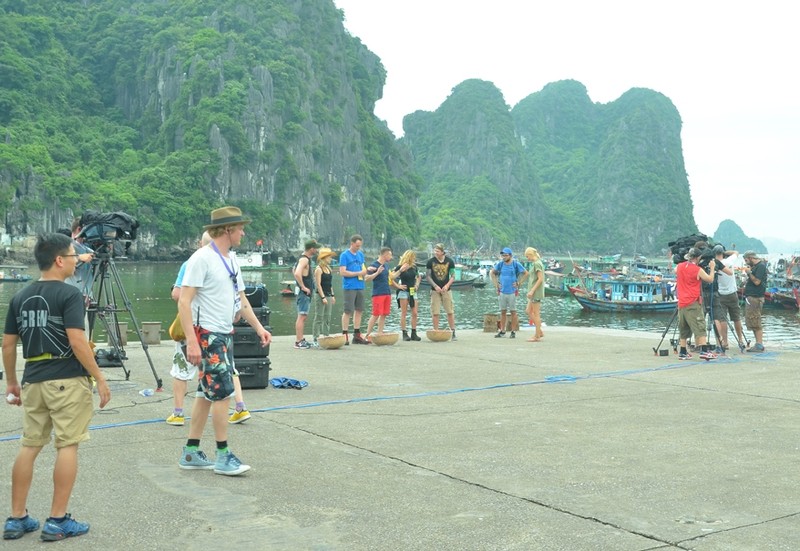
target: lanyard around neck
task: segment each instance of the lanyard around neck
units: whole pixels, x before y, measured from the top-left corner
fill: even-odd
[[[223,256],[214,242],[212,241],[210,244],[212,248],[216,253],[219,257],[225,267],[234,286],[234,290],[238,293],[238,279],[237,281],[238,272],[233,270],[233,259],[231,259],[231,266],[229,267]]]

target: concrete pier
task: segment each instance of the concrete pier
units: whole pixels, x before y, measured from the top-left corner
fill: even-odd
[[[69,507],[74,516],[91,524],[91,532],[72,543],[89,549],[440,550],[793,550],[800,548],[800,496],[797,469],[800,452],[800,352],[769,345],[765,354],[739,354],[709,362],[653,354],[661,336],[634,332],[548,327],[543,341],[529,344],[525,328],[514,341],[478,331],[459,332],[457,343],[403,342],[386,347],[352,345],[338,350],[293,350],[290,337],[277,337],[271,346],[272,374],[309,381],[303,390],[246,390],[245,397],[253,419],[229,428],[230,449],[253,469],[233,479],[205,471],[181,471],[177,461],[189,429],[164,424],[172,406],[169,371],[174,346],[169,341],[148,348],[166,387],[149,399],[138,392],[156,385],[138,342],[128,346],[130,381],[120,369],[105,369],[113,394],[111,403],[94,417],[92,439],[80,448],[80,472]],[[0,408],[0,462],[8,467],[0,483],[7,517],[10,498],[10,467],[18,448],[22,412],[8,405]],[[49,512],[54,451],[50,445],[39,456],[28,508],[41,521]],[[16,549],[42,549],[36,532],[3,546]],[[214,440],[209,421],[201,447],[213,457]]]

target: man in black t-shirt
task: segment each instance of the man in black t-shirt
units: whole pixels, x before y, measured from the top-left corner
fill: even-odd
[[[426,265],[426,277],[431,286],[431,310],[433,330],[439,330],[439,317],[442,305],[448,317],[448,324],[452,334],[452,340],[456,340],[454,314],[454,307],[450,288],[455,280],[455,262],[445,255],[445,249],[443,243],[437,243],[434,248],[434,257],[429,260]]]
[[[42,275],[40,279],[19,291],[10,301],[2,344],[4,368],[7,380],[7,403],[23,407],[23,431],[20,450],[12,470],[12,511],[4,526],[4,539],[16,539],[39,528],[39,521],[27,514],[26,502],[33,475],[35,460],[54,432],[57,452],[53,474],[54,492],[49,518],[45,522],[40,536],[43,541],[53,541],[84,534],[89,531],[89,525],[75,520],[67,513],[67,506],[77,473],[77,451],[79,443],[89,439],[88,430],[93,411],[91,375],[95,379],[102,409],[112,397],[104,376],[98,367],[84,331],[84,306],[82,292],[64,281],[74,273],[78,258],[72,240],[63,234],[48,234],[38,238],[33,252]],[[17,344],[21,341],[25,364],[21,386],[16,376]]]
[[[760,353],[765,351],[763,343],[763,329],[761,317],[768,274],[766,265],[753,250],[744,253],[745,271],[747,278],[744,290],[745,300],[745,321],[748,329],[753,331],[756,343],[746,351],[753,353]]]

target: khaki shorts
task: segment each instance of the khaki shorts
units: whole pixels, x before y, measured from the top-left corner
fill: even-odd
[[[679,337],[682,339],[688,339],[694,335],[695,339],[704,334],[706,329],[705,324],[705,317],[703,307],[698,301],[683,308],[679,308],[678,313],[678,319]]]
[[[764,301],[764,297],[745,297],[745,320],[748,330],[756,330],[762,328],[762,312]]]
[[[55,448],[61,448],[73,445],[89,440],[88,428],[93,414],[92,385],[88,377],[74,377],[26,384],[22,388],[21,396],[24,410],[22,445],[30,447],[42,447],[51,441],[51,432],[55,432]]]
[[[726,295],[715,295],[714,299],[713,308],[714,319],[725,323],[730,316],[730,321],[735,322],[741,320],[740,313],[739,298],[737,293],[733,293]]]
[[[438,316],[443,305],[446,314],[454,314],[454,308],[451,291],[447,291],[443,293],[436,292],[431,289],[431,315]]]

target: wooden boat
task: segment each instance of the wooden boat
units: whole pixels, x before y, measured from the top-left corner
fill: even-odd
[[[661,282],[630,280],[604,280],[594,281],[594,289],[571,287],[569,291],[572,295],[585,310],[597,312],[637,312],[660,313],[673,313],[677,307],[677,301],[673,300],[667,301],[663,300],[663,286]]]
[[[27,282],[31,280],[32,276],[24,272],[28,267],[21,265],[0,265],[0,282],[12,282],[14,283]]]
[[[565,274],[546,270],[544,273],[545,278],[544,283],[545,296],[567,297],[571,295],[570,290],[571,287],[580,287],[584,285],[591,287],[593,283],[591,279],[573,274]]]

